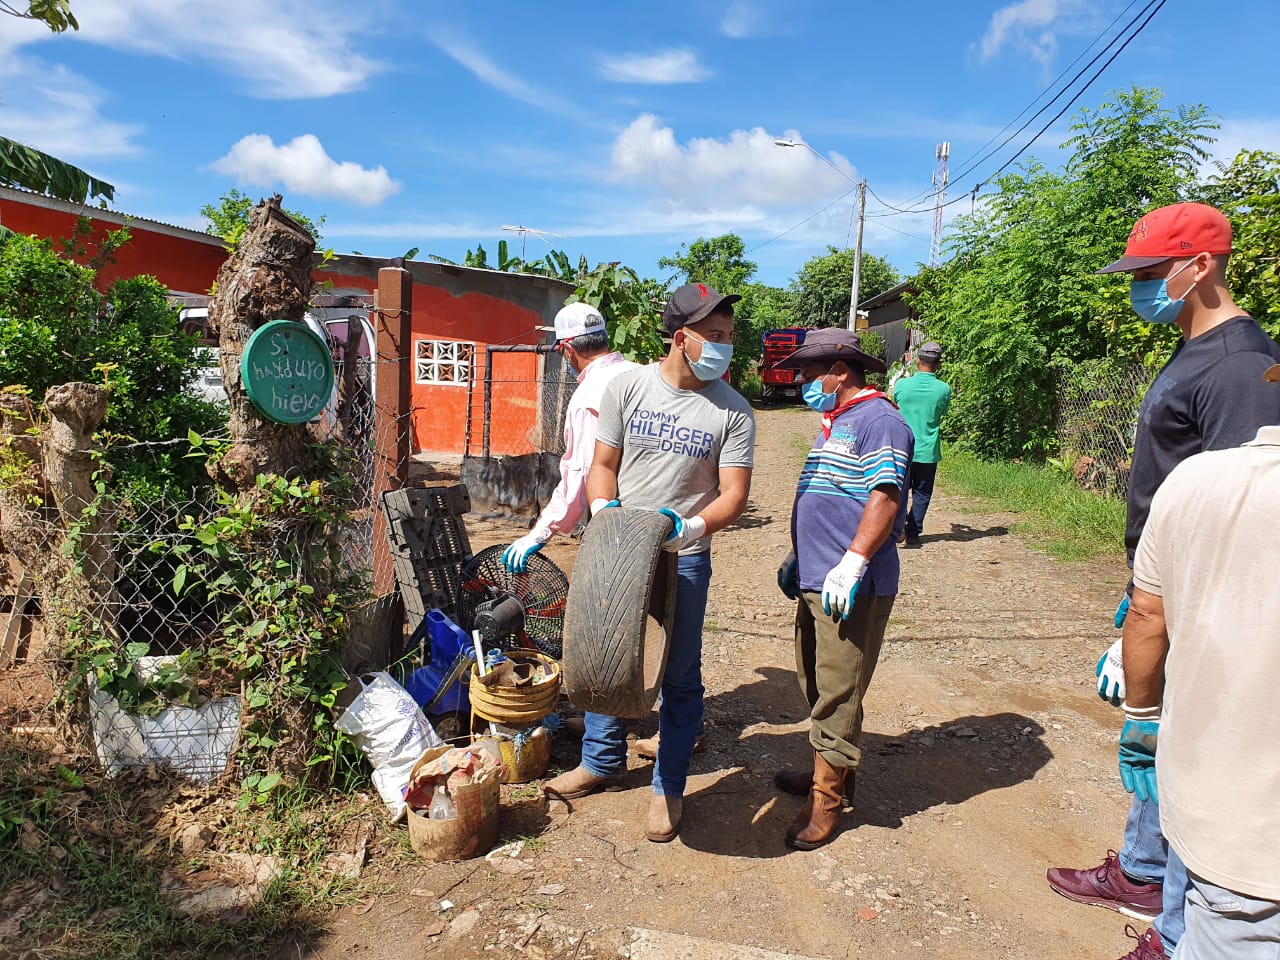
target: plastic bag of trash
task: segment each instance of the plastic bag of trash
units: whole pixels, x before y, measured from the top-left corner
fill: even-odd
[[[415,764],[425,751],[444,744],[411,696],[386,671],[356,677],[361,690],[337,721],[337,727],[350,736],[372,764],[374,785],[396,820],[404,815],[405,805],[403,794]]]

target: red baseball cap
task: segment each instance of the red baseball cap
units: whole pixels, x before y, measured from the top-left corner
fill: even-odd
[[[1232,244],[1231,226],[1223,214],[1212,206],[1196,203],[1180,203],[1159,208],[1148,213],[1138,220],[1129,236],[1123,257],[1096,272],[1102,274],[1139,270],[1176,257],[1191,257],[1205,252],[1216,255],[1230,254]]]

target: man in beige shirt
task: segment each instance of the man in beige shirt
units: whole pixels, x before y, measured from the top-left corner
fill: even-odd
[[[1280,591],[1274,577],[1280,554],[1280,425],[1261,427],[1255,439],[1241,447],[1197,454],[1175,468],[1157,491],[1135,556],[1134,595],[1122,637],[1127,721],[1120,737],[1120,771],[1126,790],[1159,802],[1161,828],[1189,870],[1191,887],[1186,899],[1186,931],[1176,950],[1179,960],[1276,958],[1280,953],[1280,714],[1273,701],[1280,688]],[[1280,363],[1264,374],[1280,392]]]

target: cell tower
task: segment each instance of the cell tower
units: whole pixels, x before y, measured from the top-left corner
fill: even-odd
[[[931,267],[939,266],[943,217],[942,212],[945,202],[945,195],[949,177],[948,166],[950,142],[942,142],[936,146],[936,168],[933,176],[934,198],[934,219],[931,239],[929,263]]]

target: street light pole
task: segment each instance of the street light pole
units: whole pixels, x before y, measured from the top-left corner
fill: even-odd
[[[855,330],[857,325],[857,306],[859,302],[861,265],[866,195],[866,180],[862,179],[858,184],[858,207],[857,230],[852,277],[850,306],[848,324],[848,330]]]
[[[856,329],[857,315],[857,307],[859,298],[863,232],[865,219],[866,185],[866,178],[856,181],[825,156],[817,151],[806,142],[788,139],[774,139],[774,145],[782,147],[793,147],[802,146],[845,178],[856,185],[858,193],[857,236],[854,258],[851,288],[851,295],[848,320],[848,329],[852,330]]]

